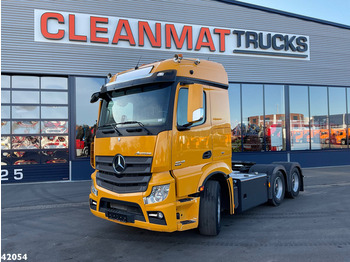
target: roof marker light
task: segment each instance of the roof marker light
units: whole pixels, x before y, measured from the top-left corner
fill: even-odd
[[[174,62],[176,62],[180,63],[183,58],[183,55],[181,54],[175,54],[174,57]]]

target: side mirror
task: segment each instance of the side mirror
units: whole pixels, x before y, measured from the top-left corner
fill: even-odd
[[[93,93],[90,100],[90,103],[94,103],[98,101],[100,97],[100,92],[95,92],[97,93]]]
[[[188,90],[188,94],[187,109],[188,107],[187,116],[187,122],[191,124],[201,121],[204,117],[203,98],[203,86],[199,84],[190,84]]]

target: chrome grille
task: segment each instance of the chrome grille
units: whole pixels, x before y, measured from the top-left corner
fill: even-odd
[[[113,162],[114,156],[96,156],[96,168],[98,171],[96,175],[96,179],[97,185],[114,192],[119,193],[126,193],[143,192],[147,190],[148,184],[151,178],[151,173],[152,157],[129,157],[125,156],[125,165],[126,163],[125,171],[117,176],[116,175],[113,168]]]

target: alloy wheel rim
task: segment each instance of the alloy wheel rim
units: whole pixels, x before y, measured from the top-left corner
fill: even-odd
[[[293,192],[297,192],[299,187],[299,177],[297,173],[295,171],[292,176],[292,186]]]
[[[277,177],[275,180],[275,184],[274,182],[275,186],[274,188],[275,192],[275,195],[277,199],[281,199],[283,190],[282,185],[282,181],[280,177]]]

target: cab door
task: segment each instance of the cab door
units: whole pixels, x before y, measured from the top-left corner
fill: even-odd
[[[198,192],[198,182],[202,174],[202,170],[204,166],[212,161],[212,145],[210,115],[210,103],[209,90],[205,88],[203,90],[203,119],[191,125],[190,126],[187,120],[188,109],[189,87],[179,85],[176,94],[174,116],[172,156],[172,167],[174,175],[176,179],[177,187],[177,197],[186,196],[192,193]]]

